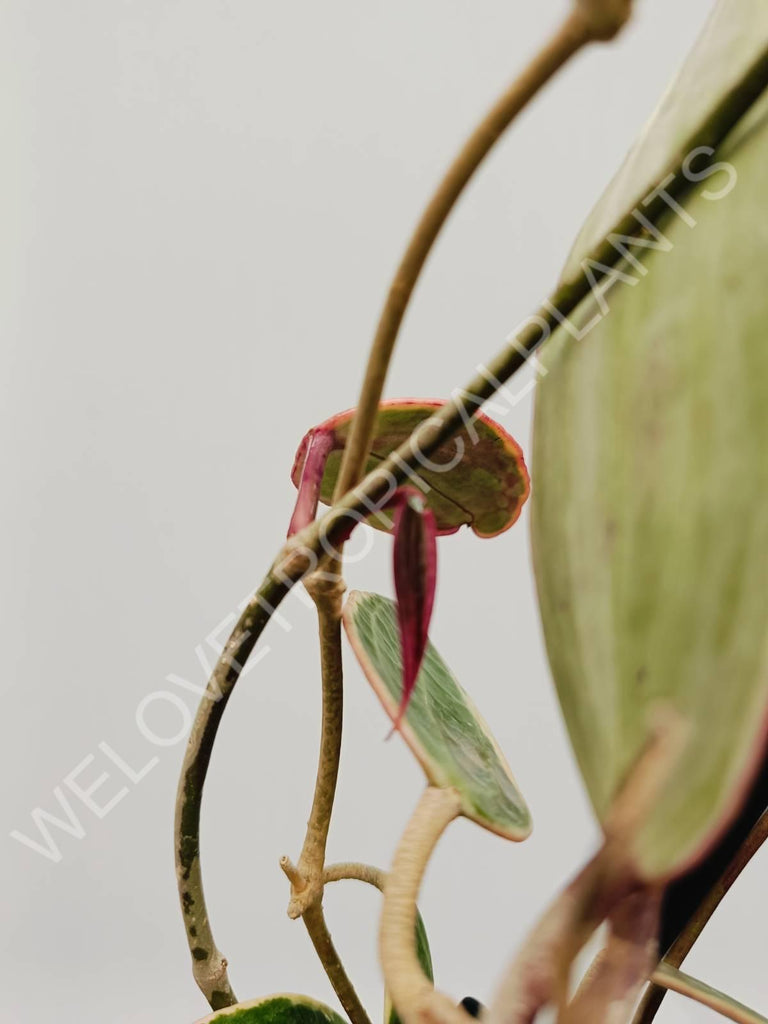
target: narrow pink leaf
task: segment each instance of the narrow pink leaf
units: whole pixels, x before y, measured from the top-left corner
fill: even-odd
[[[436,537],[437,529],[434,515],[419,492],[412,488],[403,488],[395,494],[393,523],[394,537],[394,575],[401,646],[402,674],[402,696],[393,731],[398,729],[414,689],[428,640],[428,631],[433,607],[436,583]]]
[[[314,521],[316,514],[321,483],[327,459],[336,442],[333,431],[316,429],[309,434],[301,476],[298,486],[298,492],[293,514],[288,528],[288,538]]]

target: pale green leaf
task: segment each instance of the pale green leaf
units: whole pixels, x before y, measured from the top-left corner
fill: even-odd
[[[642,201],[662,180],[670,158],[683,147],[699,126],[706,122],[720,100],[760,56],[768,44],[768,4],[763,0],[719,0],[693,50],[669,88],[620,169],[582,227],[563,271],[562,280],[568,280],[578,273],[581,260],[599,244],[628,211],[638,205],[642,211]]]
[[[768,223],[763,216],[768,155],[768,97],[763,97],[725,141],[714,159],[728,157],[739,175],[735,188],[720,200],[707,199],[703,187],[684,197],[693,228],[671,213],[658,224],[672,245],[670,251],[646,251],[636,285],[616,284],[608,294],[609,312],[578,342],[563,331],[553,337],[542,357],[549,372],[537,392],[534,436],[532,529],[536,575],[549,658],[574,749],[594,806],[602,818],[648,735],[649,711],[661,702],[673,706],[691,727],[684,754],[636,840],[635,857],[646,878],[669,878],[694,863],[710,848],[737,811],[764,753],[768,718],[768,347],[765,343],[768,303],[764,274],[768,261]],[[597,308],[588,304],[579,313],[587,321]]]
[[[515,840],[527,838],[531,828],[529,812],[506,762],[486,724],[433,645],[429,644],[400,732],[420,762],[431,785],[456,788],[461,796],[463,814],[493,831]],[[353,592],[345,604],[343,619],[350,641],[369,681],[391,719],[395,721],[400,700],[401,676],[400,643],[395,606],[392,601],[373,593]]]

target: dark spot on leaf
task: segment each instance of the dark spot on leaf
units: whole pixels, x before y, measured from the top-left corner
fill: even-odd
[[[200,961],[208,959],[209,953],[205,948],[197,946],[192,949],[192,954],[195,960]]]

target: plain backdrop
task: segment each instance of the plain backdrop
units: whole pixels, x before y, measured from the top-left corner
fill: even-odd
[[[207,1009],[191,978],[173,874],[172,819],[185,716],[242,599],[258,583],[282,541],[295,495],[288,476],[296,443],[310,425],[355,402],[368,347],[390,275],[423,203],[472,125],[565,11],[565,0],[391,0],[387,3],[227,0],[1,0],[0,5],[0,304],[4,517],[1,544],[3,649],[1,733],[3,800],[0,1020],[7,1023],[190,1024]],[[691,45],[711,5],[700,0],[639,0],[634,23],[615,45],[583,54],[542,94],[491,154],[438,241],[405,321],[387,385],[387,395],[445,396],[491,354],[553,284],[573,236]],[[557,710],[540,633],[531,569],[527,514],[512,531],[484,544],[467,531],[441,541],[434,640],[491,723],[534,812],[535,834],[518,847],[461,821],[449,829],[430,868],[421,901],[440,985],[454,996],[489,998],[504,965],[549,899],[595,847],[597,833]],[[263,639],[269,651],[242,682],[223,721],[206,793],[203,826],[204,875],[214,928],[240,998],[297,990],[337,1005],[301,925],[286,918],[287,886],[277,859],[300,852],[317,757],[319,696],[314,617],[294,593]],[[347,657],[347,730],[328,857],[386,865],[423,785],[420,769],[398,737],[386,743],[387,721],[351,656]],[[690,970],[750,1004],[767,1008],[765,856],[757,857],[688,959]],[[329,889],[325,902],[335,940],[374,1020],[380,1019],[382,992],[375,947],[379,895],[352,881]],[[35,807],[62,814],[54,791],[74,769],[84,789],[109,772],[93,799],[122,798],[101,818],[68,793],[80,825],[51,829],[61,856],[57,863],[9,836],[13,829],[41,841],[31,815]],[[349,585],[390,593],[390,540],[379,535],[348,571]],[[714,1021],[710,1012],[671,996],[658,1020],[665,1024]],[[532,403],[529,397],[506,417],[504,425],[528,448]],[[156,757],[153,769],[134,785],[106,758],[101,742],[137,770]]]

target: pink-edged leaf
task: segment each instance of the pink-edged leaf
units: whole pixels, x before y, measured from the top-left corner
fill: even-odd
[[[480,537],[493,537],[507,530],[517,519],[530,491],[528,471],[519,445],[500,425],[479,412],[464,429],[418,465],[409,482],[425,493],[427,505],[434,512],[438,536],[455,533],[462,525],[468,525]],[[417,427],[445,405],[445,401],[430,399],[395,399],[380,403],[370,454],[365,469],[371,471],[404,442]],[[294,484],[299,487],[311,437],[315,431],[327,431],[334,436],[334,447],[328,456],[320,487],[319,500],[326,505],[331,502],[354,410],[347,410],[328,419],[306,435],[297,451],[291,477]],[[366,519],[372,527],[390,532],[392,518],[389,512],[377,512]]]
[[[432,644],[428,642],[415,687],[399,728],[399,734],[415,755],[431,785],[456,788],[461,798],[463,815],[503,837],[517,841],[525,840],[531,829],[530,814],[505,758],[480,713]],[[380,595],[352,591],[345,604],[342,615],[343,623],[352,648],[365,675],[391,721],[397,721],[402,689],[402,666],[397,610],[394,602]]]
[[[394,729],[398,729],[413,691],[427,644],[436,586],[436,527],[434,515],[419,492],[406,488],[396,492],[394,517],[394,575],[400,636],[402,667],[402,694]]]
[[[298,486],[298,492],[293,514],[289,525],[288,534],[289,538],[314,520],[316,514],[321,484],[328,456],[336,442],[332,431],[322,428],[315,428],[309,432],[305,439],[306,447]]]

